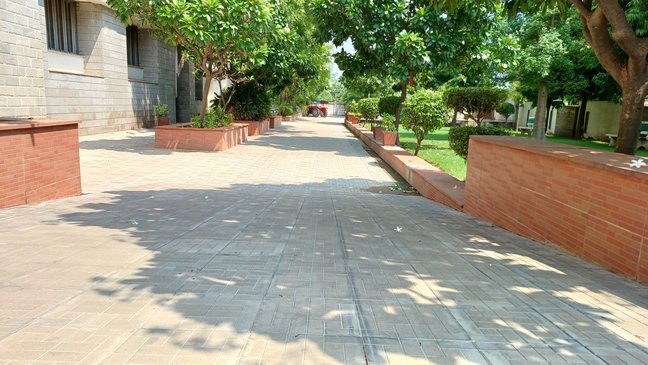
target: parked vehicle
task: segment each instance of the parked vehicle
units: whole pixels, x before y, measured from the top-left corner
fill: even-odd
[[[318,116],[327,117],[328,113],[327,107],[328,101],[324,100],[315,100],[308,105],[308,109],[307,116],[320,117]]]

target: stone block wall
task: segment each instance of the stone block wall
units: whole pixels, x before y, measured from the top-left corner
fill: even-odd
[[[573,253],[641,282],[648,283],[648,187],[648,168],[635,169],[630,167],[632,157],[618,154],[595,151],[577,147],[510,137],[493,137],[471,136],[465,192],[464,212],[494,223],[513,232],[543,242],[553,243]]]
[[[59,119],[75,119],[82,120],[78,130],[81,135],[107,132],[141,127],[145,121],[153,119],[153,106],[163,102],[170,106],[170,119],[175,120],[175,88],[173,84],[175,49],[164,44],[148,34],[147,30],[141,30],[139,48],[145,77],[140,80],[128,79],[128,71],[125,27],[114,15],[113,11],[105,6],[89,3],[78,3],[78,24],[79,34],[85,34],[79,40],[80,53],[84,58],[87,72],[81,75],[77,74],[50,71],[46,85],[47,113],[49,117]]]
[[[43,0],[0,0],[0,15],[0,117],[41,117],[80,120],[79,134],[93,134],[141,127],[145,121],[153,120],[153,106],[162,103],[169,104],[170,120],[175,122],[177,85],[176,74],[176,49],[163,43],[160,39],[152,36],[144,29],[140,29],[139,50],[143,77],[139,79],[129,79],[129,67],[127,63],[126,28],[105,3],[77,2],[77,28],[79,55],[48,50],[44,4]],[[53,55],[64,58],[71,57],[83,62],[82,70],[48,66],[48,58]],[[196,108],[193,91],[187,99],[188,105],[184,108],[193,112]],[[194,79],[187,79],[186,90],[193,90]],[[57,65],[65,65],[64,60]],[[191,66],[187,72],[191,75]]]
[[[42,116],[46,115],[45,100],[45,71],[46,65],[44,51],[47,47],[45,41],[45,22],[43,8],[36,0],[29,1],[17,0],[2,0],[0,8],[0,116]]]

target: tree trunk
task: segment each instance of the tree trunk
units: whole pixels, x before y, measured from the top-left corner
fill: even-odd
[[[573,134],[574,138],[579,139],[579,140],[583,138],[584,130],[583,131],[585,121],[586,111],[587,106],[588,102],[588,93],[584,92],[581,96],[581,101],[578,114],[577,120]]]
[[[406,98],[407,94],[407,83],[402,81],[401,82],[401,93],[399,103],[396,110],[395,118],[395,122],[396,132],[400,131],[399,130],[401,114],[403,106],[403,104]],[[396,145],[400,145],[400,141],[397,133]]]
[[[418,156],[419,151],[421,146],[422,140],[418,140],[417,138],[417,142],[414,155],[417,156]]]
[[[514,126],[516,131],[518,130],[519,114],[520,105],[517,101],[515,105],[514,122]]]
[[[200,115],[201,124],[201,128],[204,128],[204,121],[208,105],[209,90],[211,85],[212,79],[212,74],[207,74],[206,72],[205,77],[206,81],[203,86],[203,90],[201,106]]]
[[[547,86],[543,78],[539,83],[538,92],[536,107],[535,121],[534,126],[532,137],[537,140],[545,140],[545,131],[547,110],[548,90]]]
[[[617,142],[615,152],[631,155],[635,155],[640,135],[640,130],[645,98],[643,94],[635,88],[628,87],[623,89],[623,97],[622,110],[620,118]]]
[[[646,93],[648,86],[648,68],[645,54],[638,57],[629,57],[627,63],[627,67],[622,74],[622,87],[623,95],[622,110],[620,118],[617,142],[615,152],[632,155],[636,152],[641,131],[641,124]]]

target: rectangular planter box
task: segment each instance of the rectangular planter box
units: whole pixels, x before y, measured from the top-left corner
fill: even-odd
[[[235,121],[233,125],[246,125],[248,128],[248,136],[256,136],[264,134],[268,131],[270,127],[270,123],[269,119],[262,121]]]
[[[17,119],[0,119],[0,188],[0,208],[81,195],[80,163],[79,154],[78,121],[37,120]]]
[[[156,148],[201,150],[210,151],[221,151],[226,150],[246,141],[247,141],[248,131],[247,125],[235,124],[230,126],[212,129],[194,128],[185,127],[191,123],[183,123],[166,126],[159,126],[155,128],[155,144]]]
[[[280,127],[282,122],[282,117],[280,116],[270,117],[270,128],[272,129]]]
[[[292,117],[293,116],[282,116],[282,121],[287,122],[291,122],[293,120]]]

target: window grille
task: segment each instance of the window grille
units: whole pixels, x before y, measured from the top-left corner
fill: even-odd
[[[77,31],[77,25],[76,6],[74,2],[67,0],[45,0],[45,8],[48,48],[54,50],[78,54]]]
[[[138,39],[138,28],[135,26],[128,26],[126,29],[127,51],[127,55],[128,65],[135,66],[140,66],[139,48]]]

